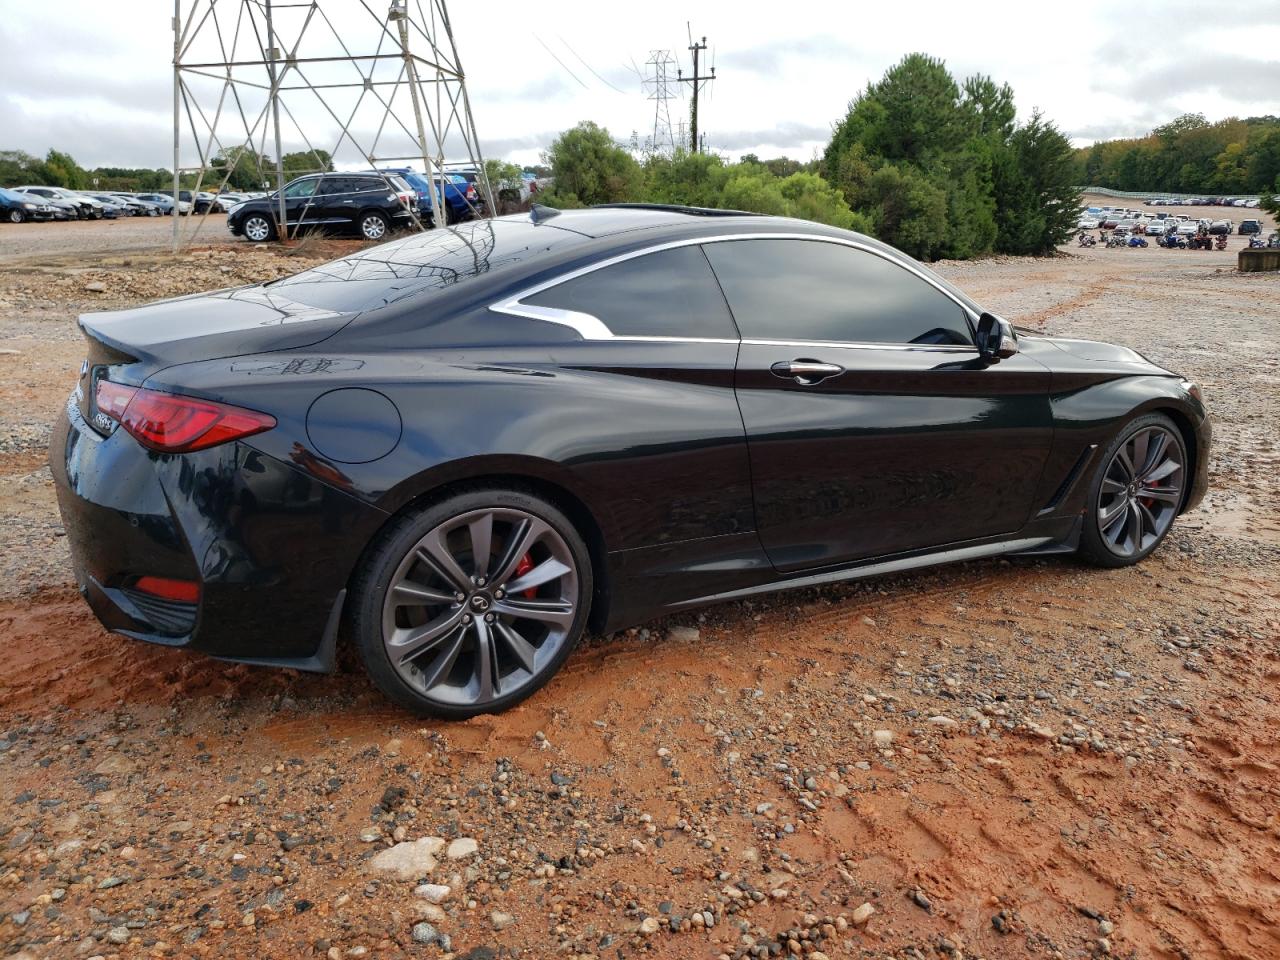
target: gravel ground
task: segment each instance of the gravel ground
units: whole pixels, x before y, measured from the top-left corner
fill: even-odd
[[[172,248],[173,226],[171,217],[129,217],[112,220],[31,222],[23,224],[0,223],[0,262],[21,258],[67,255],[78,256],[89,250],[93,253],[139,251]],[[180,217],[180,230],[186,242],[203,245],[244,243],[226,231],[224,214],[211,213],[206,217]]]
[[[190,255],[0,270],[0,351],[4,405],[0,418],[0,611],[10,668],[0,678],[0,954],[30,957],[706,957],[1264,958],[1280,955],[1280,703],[1280,504],[1275,486],[1280,390],[1280,277],[1234,273],[1234,253],[1091,249],[1042,260],[1000,259],[940,266],[981,302],[1028,327],[1122,341],[1202,382],[1216,422],[1211,494],[1138,569],[1101,572],[1066,559],[990,561],[717,607],[586,644],[543,692],[509,714],[452,724],[416,720],[384,704],[357,672],[321,677],[228,665],[103,634],[73,592],[43,455],[49,420],[70,387],[81,355],[73,317],[85,309],[274,275],[310,261],[237,246]]]

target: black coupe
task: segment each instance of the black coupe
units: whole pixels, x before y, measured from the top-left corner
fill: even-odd
[[[89,354],[52,438],[51,461],[81,592],[111,631],[237,661],[329,671],[340,635],[351,638],[378,687],[406,708],[457,718],[506,708],[529,696],[555,673],[587,626],[604,633],[700,604],[997,554],[1075,552],[1103,566],[1131,565],[1149,554],[1205,491],[1210,428],[1198,387],[1121,346],[1017,332],[928,269],[871,238],[811,223],[721,211],[637,206],[534,212],[409,236],[280,280],[82,317]]]

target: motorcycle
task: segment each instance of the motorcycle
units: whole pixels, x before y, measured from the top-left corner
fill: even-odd
[[[1109,248],[1126,246],[1126,238],[1122,235],[1113,234],[1105,237],[1105,246]]]
[[[1081,247],[1092,247],[1096,245],[1097,241],[1095,237],[1090,233],[1082,231],[1078,236],[1078,245]]]
[[[1168,249],[1186,249],[1188,245],[1186,239],[1175,233],[1165,235],[1161,240],[1160,245]]]
[[[1139,247],[1145,248],[1149,246],[1149,244],[1145,237],[1138,235],[1131,235],[1128,239],[1127,245],[1134,248]]]
[[[1248,248],[1253,249],[1260,249],[1266,247],[1266,243],[1260,234],[1256,234],[1251,236],[1248,243]]]
[[[1219,251],[1227,249],[1227,243],[1228,239],[1226,235],[1218,235],[1214,241],[1214,249]]]

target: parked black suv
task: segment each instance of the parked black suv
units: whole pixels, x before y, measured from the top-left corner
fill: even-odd
[[[325,173],[299,177],[284,187],[288,235],[319,228],[340,232],[356,231],[367,240],[383,240],[393,227],[406,225],[412,221],[411,208],[417,203],[414,191],[396,175]],[[244,202],[233,207],[227,216],[227,227],[234,235],[242,235],[257,243],[276,238],[279,203],[276,193],[264,198]]]

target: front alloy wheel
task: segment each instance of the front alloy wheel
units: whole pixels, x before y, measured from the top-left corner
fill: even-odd
[[[554,506],[516,491],[480,491],[453,498],[419,515],[401,521],[357,589],[355,621],[357,640],[372,678],[390,697],[416,711],[460,718],[505,709],[533,693],[558,669],[584,630],[592,576],[586,548],[573,526]]]
[[[1183,501],[1187,459],[1183,441],[1175,425],[1162,415],[1151,415],[1132,422],[1112,444],[1095,479],[1080,551],[1090,559],[1105,566],[1122,566],[1135,563],[1150,554],[1168,533]]]
[[[272,224],[264,217],[256,215],[250,217],[245,221],[243,229],[246,237],[253,242],[265,242],[272,236],[273,230]]]

